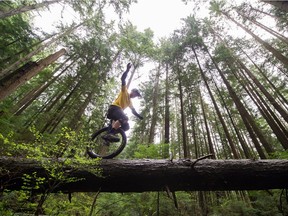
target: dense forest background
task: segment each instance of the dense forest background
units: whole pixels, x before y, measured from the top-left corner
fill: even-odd
[[[107,108],[114,99],[119,89],[119,78],[129,61],[133,64],[128,83],[136,82],[143,95],[139,109],[145,120],[137,121],[132,116],[130,120],[136,124],[130,129],[128,145],[117,159],[140,159],[144,158],[165,159],[172,157],[176,159],[196,159],[202,156],[212,154],[214,159],[287,159],[288,137],[288,90],[287,86],[288,72],[287,4],[279,2],[251,1],[229,1],[219,0],[195,1],[195,7],[191,9],[191,15],[182,20],[182,25],[167,37],[156,41],[150,28],[140,32],[131,22],[121,19],[135,0],[62,1],[62,0],[0,1],[0,140],[1,156],[31,158],[41,161],[45,158],[66,158],[66,164],[72,158],[85,165],[100,162],[88,158],[85,153],[86,143],[90,135],[105,124]],[[22,191],[7,191],[4,186],[10,182],[1,182],[0,215],[44,214],[49,215],[261,215],[288,215],[287,190],[254,191],[176,192],[174,199],[165,192],[130,193],[126,194],[110,193],[76,193],[71,195],[50,193],[56,185],[52,185],[42,194],[31,193],[32,189],[50,180],[41,178],[35,174],[23,177],[25,183]],[[51,34],[34,27],[33,21],[45,11],[54,7],[71,8],[78,18],[70,23],[61,23]],[[46,167],[52,177],[60,181],[74,181],[65,177],[60,167]],[[105,13],[109,9],[118,20],[108,21]],[[205,18],[197,13],[203,6],[210,11]],[[7,175],[4,169],[0,169],[0,175]],[[148,72],[145,68],[148,63],[151,67]]]

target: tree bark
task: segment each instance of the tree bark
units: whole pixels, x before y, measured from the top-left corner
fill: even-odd
[[[236,149],[236,147],[228,130],[228,128],[222,116],[219,108],[213,95],[204,73],[204,72],[199,61],[198,56],[195,49],[193,45],[192,44],[192,49],[196,59],[199,70],[201,74],[201,76],[205,84],[211,99],[215,109],[218,117],[223,128],[226,138],[228,141],[232,152],[235,159],[239,159],[240,158],[239,154]]]
[[[166,62],[166,70],[165,87],[165,124],[164,122],[165,128],[164,143],[169,143],[170,141],[170,111],[169,106],[170,108],[169,97],[169,82],[168,69],[168,65]],[[168,153],[169,155],[169,152]]]
[[[0,18],[3,18],[11,16],[33,10],[46,6],[46,7],[54,3],[58,3],[62,1],[63,0],[52,0],[50,1],[43,1],[42,3],[38,3],[31,5],[25,5],[21,7],[14,9],[11,10],[6,12],[0,12]]]
[[[278,0],[280,1],[270,0],[271,1],[267,0],[261,0],[264,2],[272,5],[280,9],[280,10],[287,11],[288,13],[288,2],[283,0],[282,1]]]
[[[218,65],[210,53],[207,47],[204,48],[215,66],[225,85],[228,90],[228,91],[236,106],[238,111],[241,116],[246,128],[249,133],[250,136],[261,159],[266,159],[266,156],[257,138],[257,135],[263,144],[264,143],[266,146],[267,142],[265,138],[264,138],[262,133],[247,110],[246,109],[228,81],[221,70],[220,69]]]
[[[98,192],[101,187],[101,192],[133,192],[156,191],[161,191],[168,187],[170,191],[209,191],[232,190],[260,190],[288,188],[288,160],[221,160],[201,159],[195,160],[179,160],[175,161],[165,160],[151,160],[147,159],[139,160],[102,160],[99,166],[95,165],[88,168],[98,168],[102,169],[102,176],[97,176],[91,173],[86,169],[66,167],[61,168],[65,175],[71,177],[76,177],[79,181],[58,184],[52,192]],[[29,159],[2,157],[0,159],[0,166],[2,171],[0,176],[1,188],[11,190],[20,190],[23,183],[23,174],[29,174],[36,172],[38,177],[44,177],[48,179],[48,173],[39,162]],[[64,159],[53,160],[45,159],[50,165],[62,163]],[[48,184],[41,187],[34,192],[43,192]],[[4,176],[4,170],[8,173]]]
[[[245,19],[249,20],[250,22],[256,25],[269,33],[274,36],[278,39],[284,43],[288,44],[288,38],[274,30],[258,22],[257,22],[255,18],[250,18],[252,17],[247,16],[239,11],[240,10],[236,10],[237,13]]]
[[[68,69],[71,65],[75,63],[75,60],[71,63],[63,70],[57,75],[55,75],[60,68],[71,59],[69,58],[66,60],[52,73],[56,76],[51,75],[51,79],[44,83],[42,83],[28,93],[18,102],[14,106],[12,110],[11,109],[11,113],[14,113],[15,115],[19,115],[34,101],[52,84]]]
[[[203,97],[202,96],[200,91],[199,90],[200,98],[200,103],[203,116],[203,119],[205,127],[207,139],[209,149],[209,153],[210,153],[213,155],[213,159],[215,159],[216,154],[215,153],[214,146],[212,140],[210,129],[208,125],[208,123],[206,111],[204,107]],[[204,131],[203,132],[204,134]]]
[[[237,62],[241,68],[242,67],[244,70],[257,86],[266,97],[269,101],[279,113],[288,124],[288,114],[286,110],[278,104],[274,97],[269,93],[266,89],[246,66],[245,65],[244,63],[237,58],[236,60],[236,64]]]
[[[183,148],[184,158],[190,158],[190,153],[188,148],[187,139],[187,130],[186,117],[184,109],[184,100],[183,91],[182,80],[181,73],[179,67],[179,65],[177,65],[177,66],[178,82],[179,96],[180,104],[181,122],[182,134]]]
[[[154,141],[156,130],[156,126],[159,113],[158,112],[159,100],[158,102],[159,94],[159,83],[160,75],[161,65],[159,65],[156,72],[154,86],[153,90],[152,109],[151,125],[150,126],[148,142],[150,144],[154,143]]]
[[[52,54],[36,63],[35,62],[28,66],[28,68],[23,68],[22,66],[21,70],[17,71],[9,76],[9,78],[3,80],[3,81],[0,85],[0,100],[2,100],[9,95],[14,91],[20,86],[37,74],[50,64],[54,62],[60,57],[66,53],[66,49],[62,49],[57,52],[53,54]]]
[[[20,65],[25,63],[34,56],[39,53],[46,48],[50,46],[61,38],[62,38],[68,35],[78,28],[79,27],[83,25],[87,20],[75,26],[71,25],[73,26],[70,27],[64,32],[53,38],[47,42],[29,53],[24,57],[18,60],[6,68],[1,71],[0,72],[0,76],[6,76],[10,74],[12,70],[13,71],[16,70]]]
[[[246,158],[252,158],[251,150],[249,148],[245,140],[241,135],[240,130],[237,126],[234,119],[233,118],[231,114],[231,112],[228,107],[226,102],[225,102],[224,98],[219,89],[215,81],[213,79],[213,82],[217,90],[218,94],[221,99],[221,103],[222,102],[225,109],[227,113],[234,130],[236,134],[240,144],[241,144],[242,149]]]
[[[244,30],[249,34],[258,42],[262,45],[270,52],[280,61],[281,61],[287,69],[288,65],[288,58],[285,56],[280,53],[282,52],[280,52],[274,48],[269,44],[256,35],[251,31],[249,29],[242,25],[230,16],[229,15],[229,14],[222,11],[221,13],[224,15],[238,26]]]

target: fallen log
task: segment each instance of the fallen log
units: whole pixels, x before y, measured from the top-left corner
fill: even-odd
[[[259,190],[288,188],[288,160],[251,160],[247,159],[239,160],[213,160],[209,159],[201,160],[176,160],[178,161],[145,159],[139,160],[125,160],[112,159],[108,160],[102,160],[99,166],[102,170],[102,176],[97,176],[86,170],[73,169],[69,166],[65,167],[65,173],[69,176],[81,179],[74,182],[58,184],[53,190],[53,192],[95,192],[100,190],[103,192],[133,192],[156,191],[161,191],[169,188],[170,191],[209,191],[232,190]],[[2,171],[0,179],[2,189],[19,190],[23,184],[23,174],[37,173],[37,176],[48,178],[47,170],[38,162],[33,160],[3,157],[0,160],[0,167]],[[43,190],[41,187],[36,190]],[[57,161],[52,162],[57,164]]]

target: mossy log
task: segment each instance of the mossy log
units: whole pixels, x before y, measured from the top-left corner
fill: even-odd
[[[55,182],[49,181],[49,184],[44,184],[38,188],[34,187],[35,191],[47,190],[47,186],[52,192],[94,192],[98,191],[107,192],[131,192],[160,191],[168,189],[171,191],[210,191],[233,190],[260,190],[288,188],[288,160],[251,160],[247,159],[239,160],[213,160],[209,159],[199,160],[153,160],[149,159],[135,160],[127,160],[112,159],[108,160],[102,160],[98,166],[102,171],[102,176],[98,176],[90,172],[86,169],[81,169],[81,165],[76,169],[69,166],[66,166],[61,169],[66,176],[75,177],[80,180],[73,182]],[[0,180],[2,189],[19,190],[23,187],[23,174],[37,173],[37,177],[41,177],[53,179],[41,163],[34,160],[4,157],[0,158],[1,175]],[[59,163],[63,159],[55,161],[46,159],[52,163]]]

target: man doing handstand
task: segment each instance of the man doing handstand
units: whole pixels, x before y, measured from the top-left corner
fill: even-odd
[[[142,116],[138,114],[132,104],[132,103],[131,99],[137,97],[141,97],[141,95],[138,89],[132,89],[130,93],[129,94],[127,89],[126,82],[126,78],[129,71],[131,67],[131,63],[129,63],[128,62],[126,71],[123,74],[121,78],[122,83],[121,90],[118,96],[114,102],[110,105],[108,110],[107,117],[109,119],[114,120],[114,122],[111,129],[108,134],[104,135],[102,138],[109,141],[113,142],[117,142],[120,140],[118,136],[115,135],[116,130],[121,126],[121,128],[125,131],[129,130],[130,127],[128,122],[128,118],[123,111],[128,107],[131,109],[132,113],[140,119],[142,120],[143,118]]]

